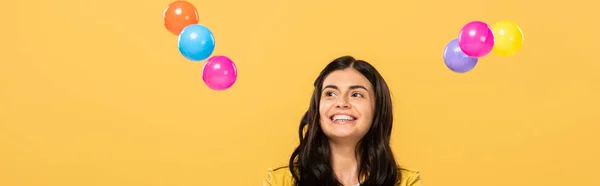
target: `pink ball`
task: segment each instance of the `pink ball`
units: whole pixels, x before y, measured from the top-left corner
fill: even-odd
[[[214,90],[225,90],[229,88],[236,82],[237,76],[237,70],[235,65],[232,60],[225,56],[213,56],[207,60],[203,67],[202,79],[208,87]]]
[[[492,29],[485,23],[480,21],[474,21],[465,25],[461,30],[459,34],[458,41],[459,45],[461,49],[467,56],[477,58],[482,57],[490,53],[494,45],[494,37]]]

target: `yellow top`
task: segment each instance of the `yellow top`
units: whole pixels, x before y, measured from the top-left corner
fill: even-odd
[[[269,169],[266,177],[263,181],[263,186],[293,186],[294,181],[292,175],[287,166],[282,167],[275,169]],[[401,179],[400,183],[395,186],[422,186],[422,182],[418,171],[414,171],[402,168],[398,168],[401,173]]]

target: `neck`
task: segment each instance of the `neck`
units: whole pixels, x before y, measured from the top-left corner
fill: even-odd
[[[335,174],[337,178],[343,185],[348,186],[353,186],[359,183],[358,176],[358,170],[359,164],[358,159],[356,156],[356,144],[350,144],[330,143],[332,167]]]

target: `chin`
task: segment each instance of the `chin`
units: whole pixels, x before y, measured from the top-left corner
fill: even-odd
[[[325,134],[329,137],[336,138],[348,138],[357,135],[357,132],[355,126],[345,125],[340,125],[329,123],[326,128],[323,129]]]

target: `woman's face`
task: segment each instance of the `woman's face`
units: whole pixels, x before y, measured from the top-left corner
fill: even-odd
[[[372,123],[375,104],[375,100],[373,87],[369,81],[360,73],[352,68],[342,70],[338,70],[331,73],[325,78],[323,84],[319,110],[320,110],[320,121],[322,130],[330,139],[339,140],[360,140],[368,131]]]

